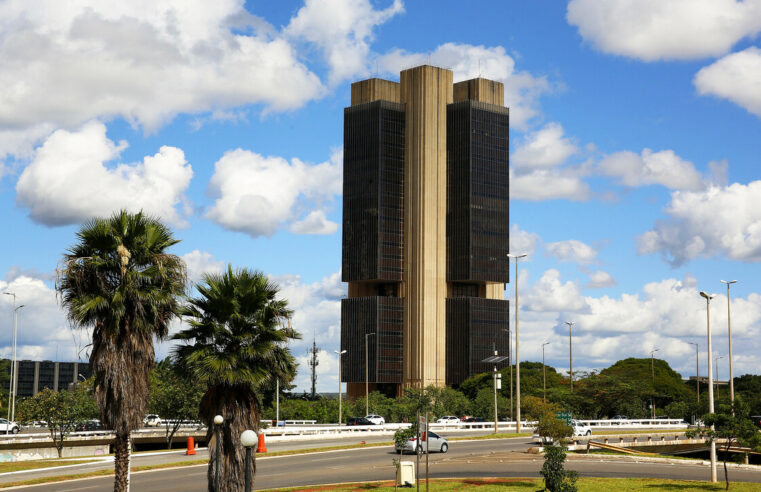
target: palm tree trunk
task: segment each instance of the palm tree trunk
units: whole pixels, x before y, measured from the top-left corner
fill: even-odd
[[[114,492],[129,492],[129,477],[130,455],[130,438],[129,434],[126,435],[117,433],[115,438],[114,451],[114,467],[115,471]]]
[[[209,453],[209,463],[207,471],[208,487],[208,492],[214,492],[215,476],[215,465],[217,457],[216,448],[216,434],[212,423],[214,415],[220,414],[226,419],[221,427],[220,480],[220,490],[227,492],[243,492],[245,488],[245,449],[240,442],[240,435],[245,430],[250,429],[258,432],[259,407],[254,394],[246,384],[238,386],[215,386],[208,389],[201,402],[201,413],[207,423],[207,438]],[[255,473],[255,453],[253,453],[251,466],[252,486]]]

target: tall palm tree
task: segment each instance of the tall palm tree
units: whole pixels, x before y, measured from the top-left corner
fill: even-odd
[[[274,380],[289,381],[295,374],[295,362],[286,345],[289,339],[296,339],[301,337],[287,322],[293,313],[287,308],[287,301],[278,298],[278,286],[270,281],[262,272],[245,269],[233,270],[230,265],[223,274],[207,274],[196,288],[201,296],[190,298],[182,313],[190,328],[175,334],[173,339],[181,341],[173,353],[179,366],[188,376],[206,384],[207,389],[200,403],[199,417],[207,424],[207,441],[209,445],[208,488],[214,492],[214,465],[216,458],[216,442],[213,431],[214,415],[223,415],[220,464],[220,490],[232,492],[243,490],[245,469],[243,449],[240,443],[240,434],[247,429],[259,430],[260,411],[263,394],[274,385]]]
[[[146,409],[149,386],[149,374],[154,364],[153,338],[164,339],[168,334],[169,321],[179,314],[180,305],[178,300],[184,293],[186,281],[186,268],[181,258],[167,253],[167,249],[178,242],[161,222],[142,213],[132,214],[121,210],[108,219],[94,219],[84,225],[77,234],[78,243],[65,254],[57,272],[56,287],[60,301],[73,325],[92,330],[92,347],[90,365],[95,381],[94,389],[102,420],[115,434],[115,492],[129,491],[130,432],[141,425]]]

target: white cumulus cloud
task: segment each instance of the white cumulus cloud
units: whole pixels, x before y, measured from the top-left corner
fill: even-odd
[[[216,260],[213,254],[206,251],[201,251],[197,249],[183,255],[182,259],[186,262],[188,279],[192,282],[199,282],[205,273],[221,273],[225,266],[225,262]]]
[[[610,273],[601,270],[597,270],[589,273],[589,281],[583,287],[590,288],[602,288],[615,286],[617,282]]]
[[[683,159],[672,150],[664,150],[656,152],[646,148],[639,155],[630,151],[621,151],[605,156],[598,164],[599,172],[604,175],[617,178],[625,186],[634,187],[658,184],[671,189],[698,190],[704,187],[703,179],[692,163]]]
[[[568,23],[577,27],[582,38],[604,52],[649,61],[672,59],[693,59],[721,55],[727,52],[740,40],[761,32],[761,0],[755,0],[594,0],[573,0],[568,3],[567,14]]]
[[[711,95],[731,101],[755,115],[761,117],[761,49],[754,47],[750,47],[742,51],[730,54],[703,68],[697,73],[694,79],[694,84],[699,94],[706,95]]]
[[[540,239],[539,235],[535,233],[522,230],[517,223],[513,223],[510,230],[509,242],[510,244],[510,252],[514,254],[523,254],[532,255],[534,252]]]
[[[750,262],[761,262],[761,181],[753,181],[746,185],[737,183],[725,187],[711,186],[705,190],[696,192],[676,191],[672,193],[670,203],[666,208],[667,218],[657,221],[652,229],[638,237],[638,250],[640,254],[661,253],[671,264],[678,265],[696,258],[721,255],[734,260]]]
[[[109,161],[116,160],[127,144],[123,142],[116,144],[107,137],[105,125],[99,122],[90,122],[77,131],[58,130],[52,134],[36,152],[30,165],[25,168],[16,185],[17,203],[28,209],[31,218],[37,222],[50,226],[80,223],[90,218],[107,216],[117,210],[143,211],[161,218],[176,226],[185,226],[186,220],[177,207],[186,201],[185,192],[193,175],[192,167],[186,162],[183,150],[163,145],[155,155],[146,157],[139,163],[108,165]]]
[[[575,262],[581,264],[588,264],[596,261],[598,251],[594,248],[579,240],[567,240],[565,241],[553,242],[545,244],[545,248],[548,254],[556,258],[561,262]]]
[[[216,200],[205,216],[228,229],[244,232],[253,237],[273,235],[281,226],[290,226],[291,232],[309,234],[328,234],[337,231],[337,225],[326,218],[325,213],[333,204],[334,197],[342,193],[342,153],[335,152],[328,162],[312,165],[295,158],[289,162],[282,157],[261,155],[247,150],[238,149],[226,152],[215,164],[215,170],[209,184],[209,194]]]
[[[387,8],[378,10],[367,0],[306,0],[305,4],[291,20],[285,31],[289,36],[306,40],[318,47],[330,68],[329,80],[334,84],[359,74],[367,73],[368,68],[368,56],[374,28],[386,22],[394,16],[405,11],[401,0],[394,0]]]
[[[454,81],[456,82],[480,76],[486,78],[503,82],[505,87],[504,105],[510,107],[510,123],[512,128],[525,129],[528,121],[538,115],[537,100],[540,95],[551,90],[551,86],[546,77],[533,75],[526,71],[517,70],[514,58],[507,54],[503,46],[487,47],[456,43],[444,43],[429,53],[418,53],[397,49],[378,58],[379,69],[397,77],[401,70],[424,64],[430,64],[451,69],[454,73]]]
[[[516,150],[511,157],[511,162],[515,168],[524,168],[531,169],[556,167],[565,163],[567,159],[578,151],[577,145],[570,139],[564,135],[563,126],[553,121],[537,131],[527,134],[519,144]]]
[[[28,2],[23,0],[10,0],[0,3],[0,84],[3,88],[0,109],[0,155],[25,152],[16,142],[6,146],[3,136],[15,132],[40,137],[39,128],[75,128],[94,118],[106,119],[120,117],[151,132],[180,113],[194,113],[221,110],[247,104],[261,104],[268,111],[294,110],[324,93],[322,82],[299,59],[298,54],[284,35],[246,11],[241,0],[223,0],[212,2],[197,0],[139,0],[127,2],[105,2],[86,0]]]

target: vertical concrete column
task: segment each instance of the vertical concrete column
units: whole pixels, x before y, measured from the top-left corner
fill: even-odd
[[[404,386],[423,387],[428,385],[445,386],[446,313],[445,304],[447,295],[446,272],[446,106],[453,102],[453,74],[450,70],[429,66],[420,66],[401,72],[401,102],[406,105],[405,162],[405,259],[404,275],[406,289],[404,327]]]
[[[57,392],[59,388],[58,384],[59,374],[59,362],[55,362],[54,365],[54,385],[53,390]]]
[[[39,391],[39,365],[41,364],[37,360],[34,364],[34,369],[33,390],[33,396],[37,394]]]

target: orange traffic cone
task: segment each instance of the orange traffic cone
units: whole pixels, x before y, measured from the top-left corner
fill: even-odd
[[[196,455],[195,445],[194,443],[194,439],[191,435],[187,440],[187,448],[186,455]]]
[[[264,433],[260,432],[258,436],[258,446],[256,452],[259,453],[265,453],[268,451],[267,450],[265,446],[265,440]]]

